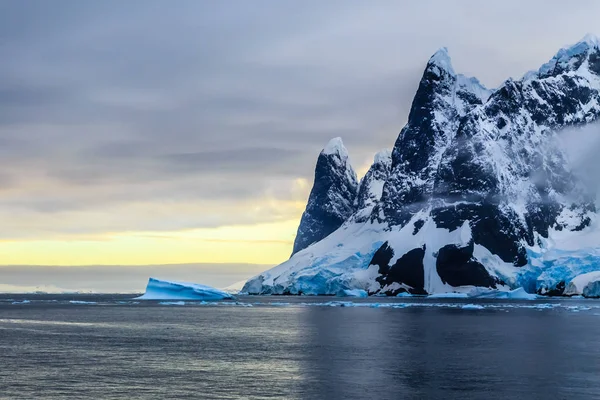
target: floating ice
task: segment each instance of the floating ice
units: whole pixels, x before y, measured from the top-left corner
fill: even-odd
[[[538,298],[537,294],[532,294],[528,293],[522,288],[518,288],[514,290],[510,291],[491,290],[482,288],[476,288],[467,293],[470,298],[497,299],[504,299],[527,300],[534,300]]]
[[[341,297],[359,297],[364,298],[368,297],[368,293],[364,290],[358,289],[347,289],[339,291],[336,295],[336,296]]]
[[[232,295],[226,292],[209,286],[191,283],[166,281],[153,278],[149,278],[145,294],[136,299],[147,300],[213,300],[234,299]]]
[[[473,304],[466,304],[461,306],[462,309],[475,310],[484,309],[485,307],[481,305]]]
[[[446,299],[444,298],[450,299],[457,298],[455,299],[467,298],[470,296],[466,293],[447,292],[449,293],[438,293],[428,296],[428,298],[439,299]]]

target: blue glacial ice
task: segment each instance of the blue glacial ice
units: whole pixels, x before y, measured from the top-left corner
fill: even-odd
[[[553,249],[542,253],[530,250],[528,253],[530,260],[530,264],[526,267],[521,268],[518,272],[516,278],[518,286],[523,287],[526,292],[533,293],[537,292],[543,294],[554,289],[561,283],[566,286],[575,278],[580,275],[594,272],[600,270],[600,251],[596,249],[566,250]]]
[[[596,281],[591,282],[587,285],[584,287],[583,294],[586,297],[595,298],[599,298],[600,296],[600,280],[596,280]]]
[[[428,296],[428,298],[437,299],[462,299],[467,298],[469,297],[468,293],[462,293],[449,292],[445,293],[438,293]]]
[[[535,300],[539,298],[536,294],[532,294],[527,292],[523,288],[519,288],[512,290],[508,291],[496,290],[491,290],[484,288],[475,288],[468,293],[468,298],[487,299],[503,299],[526,300]]]
[[[136,299],[147,300],[213,300],[234,299],[232,295],[224,291],[208,286],[199,284],[182,282],[172,282],[153,278],[149,278],[145,293]]]
[[[339,291],[336,295],[336,296],[341,297],[357,297],[364,298],[368,297],[368,293],[364,290],[358,289],[344,289]]]

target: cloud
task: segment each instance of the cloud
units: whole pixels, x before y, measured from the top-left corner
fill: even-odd
[[[600,183],[597,178],[600,174],[600,160],[598,157],[600,150],[600,122],[579,127],[571,127],[558,132],[558,140],[557,145],[564,150],[573,171],[582,183],[587,191],[596,195],[597,202],[599,199]]]
[[[494,87],[510,76],[517,77],[546,61],[562,46],[596,29],[600,3],[584,0],[566,7],[560,1],[500,2],[463,1],[456,5],[441,1],[412,2],[382,1],[375,6],[361,1],[330,1],[284,2],[272,0],[220,2],[177,1],[177,7],[156,0],[31,2],[8,1],[0,3],[0,134],[0,214],[3,238],[43,237],[57,233],[179,229],[299,217],[297,203],[306,199],[310,185],[299,187],[297,181],[310,182],[319,149],[332,137],[343,136],[357,170],[368,164],[377,150],[392,146],[405,120],[427,57],[441,46],[449,46],[457,71],[477,76]]]

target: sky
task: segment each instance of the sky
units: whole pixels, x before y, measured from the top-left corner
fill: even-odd
[[[55,277],[58,266],[66,277],[77,275],[73,266],[89,266],[77,271],[104,271],[111,276],[143,276],[148,270],[216,285],[244,279],[290,257],[295,232],[311,186],[315,162],[321,148],[333,137],[342,136],[356,171],[365,172],[377,150],[391,147],[404,123],[427,59],[440,47],[448,47],[456,71],[477,77],[490,88],[542,65],[562,47],[579,40],[588,32],[600,34],[600,1],[510,1],[495,2],[467,1],[255,0],[159,0],[0,0],[0,214],[0,279],[34,287]]]

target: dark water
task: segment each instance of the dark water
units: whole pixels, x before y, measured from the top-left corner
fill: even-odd
[[[352,304],[330,303],[331,298],[241,298],[239,304],[161,304],[157,302],[136,304],[118,296],[17,296],[1,295],[0,300],[0,398],[184,399],[191,398],[220,399],[443,399],[600,399],[600,302],[567,300],[526,302],[490,301],[463,308],[464,300],[433,300],[370,299],[358,301],[359,308]],[[94,302],[93,304],[74,303],[70,300]],[[30,303],[12,304],[30,298]]]

